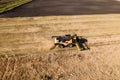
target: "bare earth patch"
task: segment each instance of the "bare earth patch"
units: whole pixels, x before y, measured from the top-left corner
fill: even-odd
[[[0,4],[7,3],[15,0],[0,0]]]
[[[120,13],[120,1],[118,0],[33,0],[31,3],[27,4],[13,10],[0,15],[0,17],[26,17],[43,16],[52,16],[59,15],[57,16],[64,15],[76,15],[93,14],[111,14]]]

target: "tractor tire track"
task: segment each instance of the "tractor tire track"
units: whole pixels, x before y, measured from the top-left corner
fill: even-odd
[[[105,42],[93,43],[88,44],[92,47],[100,46],[111,45],[115,45],[120,44],[120,40],[118,41],[113,41]]]
[[[116,41],[111,41],[105,42],[93,43],[89,43],[89,46],[92,47],[104,46],[111,45],[116,45],[120,44],[120,40]],[[53,51],[64,51],[71,50],[75,50],[75,47],[71,48],[62,48],[64,49],[57,48],[54,50],[50,50]],[[77,49],[77,48],[76,47],[76,49]]]

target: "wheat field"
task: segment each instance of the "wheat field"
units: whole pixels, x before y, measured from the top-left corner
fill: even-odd
[[[120,22],[120,14],[105,14],[101,15],[81,15],[59,16],[51,16],[39,17],[7,18],[0,18],[0,80],[120,80],[120,53],[119,55],[120,49],[119,50],[120,44],[120,26],[119,28]],[[54,36],[68,34],[73,34],[76,33],[81,36],[83,36],[88,39],[91,50],[81,51],[79,51],[78,52],[76,48],[68,49],[69,48],[62,49],[56,48],[52,50],[49,49],[53,46],[53,41],[50,36]]]

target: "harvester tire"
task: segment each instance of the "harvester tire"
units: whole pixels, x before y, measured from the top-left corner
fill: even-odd
[[[59,48],[64,48],[64,46],[65,45],[61,44],[60,43]]]
[[[67,45],[71,48],[73,47],[73,44],[71,44]]]

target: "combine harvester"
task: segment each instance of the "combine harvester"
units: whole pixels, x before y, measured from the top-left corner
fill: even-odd
[[[57,46],[61,48],[70,47],[70,48],[76,46],[78,50],[83,51],[81,50],[86,50],[90,49],[87,42],[88,42],[87,39],[86,39],[81,36],[77,36],[77,34],[72,35],[68,34],[70,35],[60,36],[52,36],[53,39],[54,37],[54,47],[50,48],[53,49]]]

